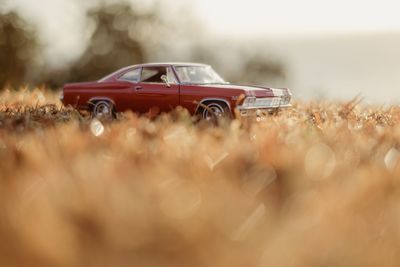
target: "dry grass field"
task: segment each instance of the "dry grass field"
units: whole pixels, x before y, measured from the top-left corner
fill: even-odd
[[[99,122],[68,108],[62,108],[56,94],[40,89],[32,91],[22,89],[16,92],[6,91],[0,92],[0,266],[64,267],[181,266],[239,267],[258,266],[400,266],[400,107],[385,108],[364,106],[356,100],[346,103],[296,103],[292,109],[255,121],[235,121],[215,126],[193,122],[185,111],[178,110],[154,119],[127,113],[114,122]]]

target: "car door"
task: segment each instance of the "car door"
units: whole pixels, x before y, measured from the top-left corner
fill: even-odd
[[[137,93],[138,88],[141,88],[140,84],[140,80],[142,69],[141,67],[138,67],[127,70],[118,77],[118,88],[121,88],[121,90],[116,90],[115,86],[113,87],[115,92],[118,91],[118,95],[114,99],[116,103],[118,110],[131,110],[135,112],[140,112],[141,110],[140,104],[140,100]]]
[[[142,68],[141,78],[139,83],[134,87],[135,95],[135,101],[138,105],[139,112],[144,113],[151,111],[152,113],[169,112],[179,105],[179,85],[171,66],[149,66]],[[163,74],[168,78],[168,85],[162,78]]]

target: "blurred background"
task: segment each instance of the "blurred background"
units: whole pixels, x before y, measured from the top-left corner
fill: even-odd
[[[134,0],[2,0],[0,4],[0,88],[45,85],[56,90],[67,82],[96,80],[121,67],[144,62],[173,61],[193,61],[211,64],[227,81],[244,84],[256,84],[277,87],[290,87],[298,99],[321,99],[348,100],[359,94],[369,103],[382,104],[394,104],[400,101],[400,52],[400,18],[398,14],[398,2],[390,0],[372,1],[350,0],[323,1],[319,0],[262,0],[233,1],[227,0],[145,0],[140,1]]]

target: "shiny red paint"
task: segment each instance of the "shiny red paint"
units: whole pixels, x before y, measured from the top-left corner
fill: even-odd
[[[259,99],[271,98],[284,96],[289,98],[290,103],[290,91],[287,89],[274,89],[265,87],[245,86],[229,84],[210,84],[205,85],[185,84],[180,82],[175,70],[175,66],[205,66],[207,65],[188,63],[154,63],[126,67],[117,71],[98,81],[92,82],[66,84],[63,88],[63,94],[62,101],[64,105],[70,105],[78,109],[82,109],[91,110],[94,103],[99,100],[105,100],[111,102],[117,112],[129,110],[140,113],[146,113],[151,109],[155,108],[160,112],[168,112],[179,106],[187,109],[191,114],[195,114],[201,106],[199,103],[209,103],[209,101],[219,101],[226,104],[233,115],[236,108],[241,108],[241,105],[246,97],[255,97]],[[156,67],[160,66],[173,68],[177,84],[135,82],[120,80],[121,76],[137,68],[150,67]],[[276,108],[276,106],[263,106],[251,107],[245,109],[267,109]],[[291,105],[285,102],[282,106],[286,107]]]

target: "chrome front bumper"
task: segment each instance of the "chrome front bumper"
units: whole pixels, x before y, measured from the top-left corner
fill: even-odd
[[[291,95],[286,95],[282,97],[278,97],[256,98],[251,100],[253,101],[246,103],[246,101],[243,105],[237,106],[237,110],[238,110],[240,115],[243,116],[251,116],[259,114],[268,113],[269,113],[276,110],[280,108],[288,108],[292,106],[290,103],[291,99]]]
[[[237,109],[241,117],[258,116],[263,116],[273,112],[281,108],[289,108],[293,106],[290,104],[285,104],[287,105],[283,105],[274,107],[237,107]]]

